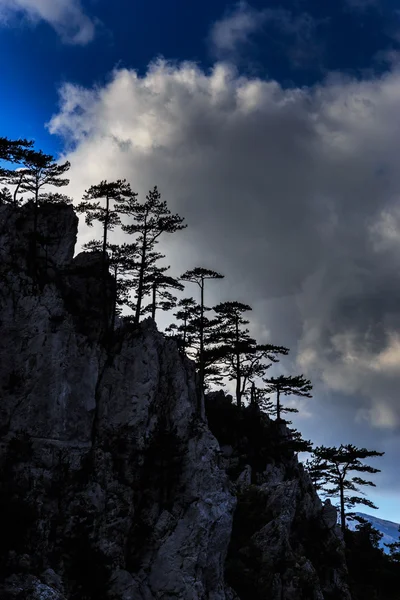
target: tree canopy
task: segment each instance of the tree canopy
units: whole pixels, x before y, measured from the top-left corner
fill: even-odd
[[[313,453],[316,460],[313,465],[315,477],[319,471],[322,485],[321,489],[325,495],[339,496],[339,500],[342,532],[346,529],[346,516],[352,516],[354,512],[346,512],[346,509],[351,509],[360,504],[364,505],[370,508],[377,509],[373,502],[365,497],[365,492],[359,487],[370,486],[375,487],[374,483],[353,473],[365,473],[374,474],[380,472],[380,470],[362,462],[368,458],[383,456],[384,452],[359,448],[351,444],[342,444],[338,447],[330,447],[320,446],[315,448]]]

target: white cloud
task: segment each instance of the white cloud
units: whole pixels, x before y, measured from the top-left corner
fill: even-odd
[[[163,247],[176,275],[197,265],[219,270],[227,276],[222,282],[212,282],[206,291],[206,303],[210,305],[222,300],[238,300],[253,305],[252,329],[259,338],[292,348],[285,370],[304,372],[315,383],[315,398],[307,404],[307,413],[329,415],[328,426],[322,418],[319,434],[332,440],[332,430],[344,435],[343,422],[347,427],[370,426],[369,438],[359,442],[381,448],[388,428],[398,432],[400,420],[398,393],[400,382],[400,260],[396,206],[400,192],[398,157],[400,153],[400,72],[394,71],[374,80],[360,81],[335,77],[311,89],[283,89],[277,82],[239,76],[233,68],[218,63],[210,74],[191,63],[173,65],[160,61],[152,65],[143,77],[127,69],[116,70],[106,86],[87,90],[68,84],[62,89],[60,110],[49,123],[50,132],[62,135],[73,147],[66,157],[71,161],[71,191],[78,202],[84,189],[104,178],[127,177],[141,197],[156,183],[173,211],[185,217],[189,227],[166,240]],[[94,236],[82,227],[81,242]]]
[[[239,1],[234,8],[226,12],[223,18],[215,22],[211,29],[209,37],[213,52],[218,56],[235,54],[239,46],[247,42],[253,33],[259,30],[266,18],[267,11],[263,10],[258,10],[253,8],[244,1]]]
[[[80,45],[84,45],[93,40],[95,33],[95,26],[93,20],[86,15],[81,5],[80,0],[0,0],[0,23],[7,24],[12,23],[15,16],[22,14],[31,22],[36,23],[42,20],[48,23],[58,34],[65,43]]]

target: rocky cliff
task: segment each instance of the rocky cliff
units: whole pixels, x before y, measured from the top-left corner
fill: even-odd
[[[225,434],[215,409],[230,414],[225,397],[210,408],[210,432],[205,414],[204,401],[196,391],[194,365],[180,355],[174,342],[160,334],[150,319],[135,329],[128,323],[119,323],[112,341],[105,343],[101,259],[95,252],[73,256],[78,222],[71,206],[43,206],[37,219],[37,235],[33,235],[33,208],[30,203],[16,209],[4,204],[0,209],[0,600],[144,600],[181,598],[188,600],[269,599],[290,600],[349,599],[341,538],[337,535],[334,510],[322,505],[292,452],[286,456],[264,443],[261,462],[251,438],[254,428],[242,435],[237,427]],[[265,435],[272,440],[277,433],[267,417],[254,416]],[[106,281],[106,298],[113,296],[113,279]]]

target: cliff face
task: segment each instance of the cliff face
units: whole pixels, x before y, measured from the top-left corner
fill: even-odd
[[[221,456],[220,445],[208,427],[202,402],[197,397],[193,364],[178,353],[175,343],[159,333],[151,320],[144,321],[137,330],[126,324],[119,324],[111,347],[102,343],[103,312],[100,298],[104,296],[99,255],[83,253],[73,258],[78,220],[70,206],[52,206],[41,208],[38,217],[39,243],[32,242],[33,210],[29,204],[17,209],[0,205],[0,599],[37,600],[144,600],[180,598],[190,600],[227,600],[237,597],[225,582],[224,573],[242,600],[246,597],[234,577],[235,565],[256,581],[252,598],[321,600],[348,599],[341,541],[333,530],[335,518],[322,505],[295,459],[271,459],[262,479],[252,482],[247,468],[236,485],[232,472],[241,468],[246,452],[232,449],[233,456]],[[317,566],[307,531],[314,523],[316,536],[325,531]],[[257,506],[257,519],[249,524],[245,505]],[[111,297],[113,280],[106,281],[106,297]],[[305,574],[309,574],[307,592],[303,593]]]
[[[232,534],[226,564],[226,581],[238,594],[242,600],[351,600],[348,584],[343,540],[337,522],[337,510],[327,501],[323,504],[317,494],[308,475],[298,461],[287,427],[272,420],[251,406],[239,411],[222,392],[213,392],[206,399],[209,426],[221,444],[219,466],[224,469],[235,484],[238,504],[235,511]]]
[[[108,354],[96,338],[96,329],[101,332],[102,314],[96,287],[96,256],[82,254],[72,260],[78,222],[71,207],[56,207],[39,213],[39,232],[51,233],[54,240],[41,248],[36,261],[37,286],[32,288],[29,239],[33,212],[29,205],[16,212],[4,205],[0,208],[1,312],[0,361],[1,413],[0,564],[2,579],[1,598],[17,598],[23,589],[26,598],[96,598],[131,599],[175,598],[224,600],[225,594],[223,571],[235,502],[226,475],[216,465],[218,445],[205,423],[204,412],[198,410],[193,365],[180,357],[175,344],[158,333],[152,321],[145,321],[138,331],[120,330],[112,352]]]

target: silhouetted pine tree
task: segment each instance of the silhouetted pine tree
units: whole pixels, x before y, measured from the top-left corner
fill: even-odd
[[[313,452],[315,457],[321,461],[319,467],[324,473],[325,484],[322,491],[326,495],[338,496],[340,504],[341,527],[344,534],[346,526],[346,508],[352,508],[357,505],[361,504],[374,509],[378,508],[369,500],[361,496],[349,495],[349,493],[354,492],[364,495],[364,491],[360,490],[360,486],[376,486],[372,481],[363,479],[358,476],[351,476],[351,472],[369,473],[373,474],[381,471],[361,462],[367,458],[378,456],[383,456],[385,452],[372,451],[365,448],[358,448],[351,444],[346,445],[342,445],[338,448],[321,446],[315,448]],[[349,512],[347,516],[352,516],[354,513]]]
[[[199,351],[198,358],[200,391],[204,391],[205,365],[204,340],[204,333],[206,322],[204,314],[207,309],[206,308],[204,302],[205,280],[224,279],[224,275],[212,270],[201,267],[197,267],[193,269],[186,271],[181,277],[182,280],[194,283],[198,285],[200,289],[200,296],[198,325],[199,337]]]
[[[113,300],[111,323],[111,331],[114,331],[116,316],[120,315],[124,305],[130,306],[130,294],[134,285],[134,276],[137,266],[136,260],[137,256],[137,248],[136,244],[112,244],[107,242],[106,250],[107,252],[109,269],[114,278],[115,284],[115,294]],[[85,244],[84,248],[88,250],[102,252],[103,243],[101,240],[92,240]]]
[[[165,332],[176,340],[182,353],[187,353],[190,349],[194,350],[195,342],[198,332],[198,328],[196,325],[196,321],[199,317],[200,311],[200,306],[192,297],[180,299],[177,305],[179,310],[173,314],[178,323],[171,323],[165,330]]]
[[[137,235],[135,242],[138,248],[138,258],[137,262],[138,266],[137,277],[136,300],[134,322],[138,324],[142,313],[142,304],[147,291],[146,289],[147,277],[151,273],[156,260],[164,257],[160,254],[154,253],[154,249],[159,240],[160,236],[165,233],[173,233],[183,229],[187,226],[182,224],[185,219],[176,214],[173,216],[168,208],[166,202],[161,200],[161,196],[156,187],[147,194],[145,203],[133,202],[131,201],[121,204],[121,212],[126,215],[133,218],[133,223],[126,225],[122,225],[123,231],[131,235]]]
[[[278,421],[281,419],[281,412],[298,412],[298,408],[282,407],[280,399],[281,395],[293,395],[311,398],[313,396],[309,393],[312,389],[311,380],[305,379],[303,375],[293,376],[284,376],[282,375],[277,377],[265,378],[262,380],[267,384],[266,391],[268,393],[276,393],[276,403],[272,412],[275,413]]]
[[[399,540],[395,542],[389,544],[385,544],[385,546],[389,549],[391,561],[399,565],[400,567],[400,537]],[[400,526],[399,528],[399,536],[400,534]]]
[[[158,308],[164,311],[172,310],[176,306],[177,298],[168,290],[173,289],[181,291],[185,288],[184,287],[177,278],[172,277],[165,274],[170,267],[162,267],[154,266],[153,271],[148,275],[146,284],[150,287],[151,297],[151,303],[146,306],[142,311],[142,314],[150,313],[153,320],[155,319],[157,307]]]
[[[12,203],[14,206],[18,206],[21,204],[21,200],[18,196],[21,190],[21,187],[26,169],[20,168],[10,171],[9,171],[7,175],[3,175],[3,182],[10,186],[14,186],[13,195],[8,189],[8,193],[4,201],[8,203]],[[5,190],[9,188],[4,188]]]
[[[129,182],[128,184],[125,179],[111,182],[104,180],[85,191],[82,201],[76,208],[77,212],[85,214],[85,221],[89,228],[93,226],[94,221],[98,221],[102,226],[102,240],[92,240],[83,248],[94,250],[100,250],[102,258],[103,304],[104,320],[104,329],[108,333],[113,331],[117,298],[117,290],[115,289],[113,302],[110,315],[107,300],[107,285],[108,267],[107,263],[108,259],[107,251],[109,234],[115,227],[121,223],[119,206],[128,199],[134,199],[136,195],[132,192]]]
[[[242,328],[250,322],[243,317],[243,313],[251,310],[250,306],[237,302],[223,302],[213,308],[219,320],[213,331],[214,341],[217,345],[214,351],[215,355],[222,367],[222,374],[236,383],[236,401],[239,408],[242,403],[242,397],[254,379],[262,377],[270,365],[265,361],[277,362],[276,354],[287,354],[289,349],[268,344],[258,344],[249,334],[249,330]]]
[[[38,217],[40,205],[45,203],[48,199],[49,193],[44,191],[45,188],[52,187],[60,188],[68,185],[69,179],[62,177],[70,167],[70,163],[68,161],[60,165],[56,163],[53,156],[46,154],[41,151],[35,151],[29,148],[25,150],[17,152],[18,162],[22,167],[19,171],[8,172],[7,181],[16,186],[14,193],[13,202],[17,206],[20,202],[17,194],[28,194],[27,201],[32,202],[33,208],[33,229],[29,236],[30,240],[30,265],[35,287],[37,280],[38,273],[37,256],[37,243],[41,243],[47,254],[47,244],[49,240],[49,236],[38,234]]]
[[[32,142],[27,142],[27,140],[19,140],[13,141],[3,137],[0,137],[0,160],[13,163],[20,161],[28,148],[32,147]],[[18,182],[17,188],[14,192],[14,197],[11,193],[8,187],[3,187],[0,191],[0,203],[13,203],[17,206],[18,204],[17,197],[20,181],[23,175],[16,175],[19,170],[12,170],[0,165],[0,181],[2,184],[13,185],[14,178],[16,178]]]
[[[251,405],[255,405],[263,412],[269,414],[273,407],[273,403],[271,399],[267,394],[265,387],[260,387],[256,386],[255,382],[250,379],[251,383],[250,387],[247,387],[243,395],[249,403]]]
[[[243,317],[243,313],[252,310],[250,306],[237,302],[223,302],[212,308],[218,316],[218,324],[213,333],[215,342],[218,350],[215,354],[224,367],[224,374],[236,383],[236,401],[239,408],[241,405],[241,399],[246,387],[247,379],[242,364],[244,355],[249,352],[256,346],[256,342],[249,335],[249,330],[242,328],[250,322]]]
[[[0,191],[0,204],[9,204],[13,203],[13,197],[8,187],[3,187]]]
[[[318,456],[312,454],[312,457],[308,459],[304,462],[304,466],[309,474],[311,479],[314,486],[317,491],[323,490],[325,485],[328,483],[327,476],[327,471],[329,468],[329,463]]]
[[[126,199],[134,198],[135,194],[132,191],[129,183],[124,179],[111,182],[104,180],[85,191],[82,201],[76,208],[77,213],[85,213],[85,224],[92,228],[94,220],[101,223],[103,231],[101,246],[103,270],[104,278],[106,269],[108,235],[116,226],[121,224],[120,212],[119,208]],[[84,246],[88,249],[93,249],[97,245],[100,250],[100,242],[97,240],[93,240]],[[105,203],[101,204],[100,200]]]
[[[9,138],[0,136],[0,160],[10,163],[21,163],[27,152],[31,150],[34,142],[23,139],[10,140]],[[13,172],[6,166],[0,164],[0,183],[6,182],[8,178]]]
[[[32,195],[34,210],[34,226],[33,231],[35,238],[37,231],[37,221],[39,205],[45,202],[47,197],[42,191],[45,187],[51,186],[58,188],[63,187],[69,184],[69,179],[62,177],[70,169],[70,163],[67,161],[61,165],[56,162],[53,156],[44,153],[40,151],[27,150],[19,161],[22,166],[23,177],[19,183],[19,193],[27,193]]]

